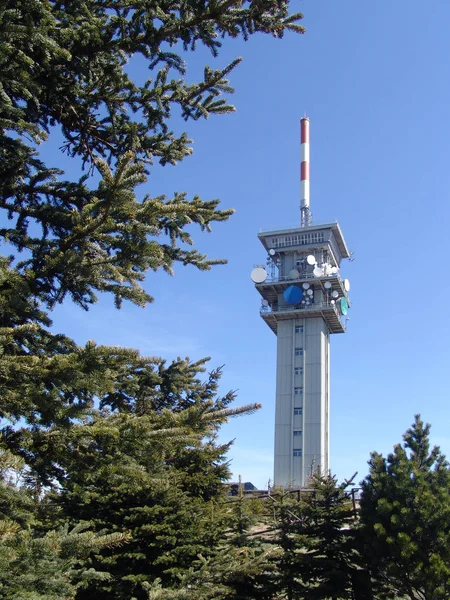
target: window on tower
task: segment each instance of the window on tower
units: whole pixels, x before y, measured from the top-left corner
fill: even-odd
[[[294,394],[297,395],[302,395],[303,393],[303,388],[301,387],[295,387],[294,390]]]
[[[302,436],[302,431],[298,430],[296,430],[293,432],[294,436]]]
[[[303,368],[301,367],[295,367],[295,375],[296,375],[300,376],[303,375]]]
[[[298,356],[302,356],[303,354],[303,349],[301,348],[296,348],[295,351],[295,355]]]
[[[302,415],[303,413],[303,408],[301,407],[295,407],[294,410],[294,415]]]
[[[303,333],[303,326],[296,326],[295,328],[295,332],[296,334],[301,333]]]
[[[302,455],[302,449],[293,449],[293,456],[296,457],[301,457]]]

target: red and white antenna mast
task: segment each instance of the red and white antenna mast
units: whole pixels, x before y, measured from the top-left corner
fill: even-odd
[[[301,226],[306,227],[312,225],[312,217],[310,209],[310,123],[309,118],[305,117],[300,120],[301,138],[301,163],[300,168],[301,190],[301,201],[300,205],[301,215]]]

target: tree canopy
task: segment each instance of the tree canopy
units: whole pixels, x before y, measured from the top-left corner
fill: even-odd
[[[447,460],[438,447],[430,447],[430,424],[424,424],[417,414],[414,423],[403,436],[404,443],[395,445],[393,452],[386,457],[374,451],[369,462],[370,471],[363,483],[361,502],[361,515],[365,545],[365,552],[371,566],[372,574],[381,593],[388,597],[404,597],[413,600],[442,600],[449,597],[450,589],[450,536],[450,472]]]
[[[97,291],[112,292],[118,306],[125,298],[143,306],[152,297],[139,285],[148,270],[171,270],[175,261],[205,269],[216,263],[194,249],[186,225],[194,223],[207,230],[213,222],[227,219],[233,211],[218,209],[219,200],[188,199],[185,193],[176,193],[173,198],[137,196],[136,189],[156,162],[175,164],[193,152],[186,132],[176,135],[171,128],[174,113],[189,121],[234,111],[224,95],[233,91],[227,78],[240,59],[218,70],[205,65],[203,80],[188,84],[186,54],[202,44],[217,57],[224,39],[264,33],[281,38],[285,31],[303,32],[300,14],[289,14],[289,1],[194,0],[80,0],[60,1],[23,0],[3,3],[0,9],[0,66],[2,71],[0,101],[0,203],[12,224],[0,228],[0,235],[24,258],[14,263],[35,298],[51,307],[68,296],[85,308],[96,299]],[[62,151],[82,165],[87,172],[76,181],[65,180],[57,164],[47,166],[39,157],[38,148],[55,129],[63,136]],[[144,58],[149,77],[142,83],[133,81],[126,66],[138,57]],[[97,186],[89,185],[89,176],[96,172],[100,180]]]
[[[51,310],[66,299],[87,310],[106,291],[119,308],[125,299],[143,307],[153,298],[142,285],[147,273],[161,269],[171,274],[176,262],[206,270],[224,260],[209,258],[193,247],[192,225],[208,232],[215,222],[227,220],[233,211],[221,208],[217,199],[188,198],[182,190],[169,197],[148,194],[145,184],[153,168],[181,161],[192,153],[190,135],[174,125],[181,118],[188,123],[235,110],[227,98],[233,91],[228,79],[240,58],[218,68],[205,65],[201,79],[193,82],[188,72],[188,56],[200,46],[205,46],[216,60],[224,42],[264,33],[279,39],[288,31],[302,33],[301,14],[290,14],[288,0],[13,0],[0,2],[0,194],[2,254],[0,258],[0,471],[0,594],[6,598],[34,600],[73,598],[181,597],[189,587],[205,600],[230,589],[208,574],[226,550],[221,542],[232,520],[224,503],[223,482],[228,478],[227,445],[217,443],[217,430],[227,418],[255,411],[257,404],[233,408],[234,393],[219,394],[220,368],[206,373],[208,359],[181,359],[168,363],[162,358],[141,356],[138,350],[97,345],[93,340],[80,344],[51,328]],[[57,153],[44,160],[41,148],[55,137],[62,140],[60,149],[74,165],[70,178],[62,171]],[[142,82],[132,78],[133,62],[142,64]]]

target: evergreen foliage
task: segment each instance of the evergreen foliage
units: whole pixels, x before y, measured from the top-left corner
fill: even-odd
[[[363,483],[361,502],[361,517],[366,545],[365,550],[372,572],[382,597],[402,597],[414,600],[442,600],[450,596],[450,474],[448,462],[438,447],[431,448],[429,439],[430,425],[426,424],[416,414],[414,423],[403,436],[404,443],[396,445],[393,451],[386,458],[375,452],[371,455],[369,474]]]
[[[0,203],[12,224],[0,230],[0,235],[24,257],[13,266],[22,275],[32,295],[51,307],[68,296],[85,308],[96,300],[97,291],[111,291],[118,306],[125,298],[143,306],[152,297],[139,285],[147,271],[161,268],[170,273],[175,261],[205,269],[216,263],[195,250],[184,249],[193,243],[186,226],[194,222],[207,231],[213,222],[226,220],[233,211],[218,209],[218,200],[203,201],[196,195],[191,201],[181,192],[168,199],[162,196],[137,198],[136,187],[146,181],[146,174],[155,162],[175,164],[193,152],[186,132],[177,135],[170,129],[170,117],[179,113],[186,121],[234,111],[222,94],[232,92],[227,77],[240,59],[217,71],[205,65],[203,81],[187,83],[187,64],[179,49],[192,50],[202,44],[217,57],[223,38],[244,36],[260,32],[279,37],[287,30],[303,32],[300,14],[288,15],[288,0],[272,0],[245,2],[234,0],[163,0],[159,1],[139,0],[21,0],[0,5]],[[88,170],[86,175],[75,181],[66,181],[58,167],[44,164],[35,149],[56,129],[63,135],[62,150]],[[137,57],[143,60],[150,77],[142,83],[131,80],[126,65]],[[88,186],[88,176],[95,171],[101,180],[96,187]]]
[[[110,580],[96,582],[86,589],[78,592],[78,598],[146,598],[144,583],[151,586],[157,580],[164,589],[176,590],[202,556],[204,561],[214,554],[225,530],[226,522],[220,506],[223,493],[223,482],[230,476],[224,458],[230,444],[218,445],[215,440],[217,428],[228,418],[255,410],[257,405],[235,408],[228,407],[234,398],[233,394],[217,398],[219,371],[213,371],[203,384],[197,376],[204,369],[202,360],[194,365],[180,360],[175,369],[173,364],[168,367],[174,377],[173,396],[167,399],[168,407],[145,405],[141,398],[150,398],[155,389],[155,378],[164,379],[165,371],[159,361],[156,377],[139,380],[133,402],[128,388],[126,409],[122,411],[105,408],[93,412],[83,423],[74,425],[60,436],[59,447],[53,448],[58,461],[54,469],[59,485],[51,497],[51,504],[59,506],[61,519],[71,523],[90,522],[95,532],[124,532],[131,538],[125,547],[97,553],[91,560],[92,566],[111,575]],[[54,440],[61,430],[54,429],[45,432],[46,437]],[[151,372],[147,364],[147,376]],[[177,383],[176,371],[180,377]]]
[[[85,530],[79,526],[71,531],[65,529],[50,532],[43,537],[35,537],[30,531],[21,529],[16,522],[9,520],[0,520],[0,597],[10,600],[69,600],[75,598],[77,588],[82,588],[94,580],[108,580],[110,576],[105,572],[100,572],[90,568],[82,567],[83,563],[90,554],[106,547],[117,547],[126,542],[126,535],[119,533],[101,536]]]
[[[312,493],[302,495],[299,520],[293,523],[293,527],[303,539],[303,549],[298,555],[298,568],[304,587],[303,595],[305,599],[318,600],[334,600],[351,598],[354,593],[355,582],[361,580],[364,573],[362,557],[359,553],[355,535],[357,531],[358,522],[354,504],[350,495],[345,492],[354,479],[338,484],[333,476],[314,474],[311,480]]]
[[[0,595],[5,598],[36,600],[63,598],[128,598],[160,593],[182,597],[187,589],[197,589],[214,598],[219,584],[206,576],[208,561],[220,559],[222,533],[228,528],[222,483],[229,476],[225,457],[229,445],[216,443],[217,429],[230,417],[255,410],[255,405],[232,410],[233,393],[218,397],[219,368],[201,381],[207,359],[195,362],[180,359],[167,366],[163,359],[142,357],[132,349],[98,346],[92,341],[80,346],[63,334],[52,333],[49,312],[67,297],[86,310],[102,291],[111,293],[118,308],[125,299],[142,306],[153,299],[141,285],[147,272],[161,269],[171,274],[176,263],[206,269],[225,261],[210,259],[193,247],[192,224],[207,232],[213,223],[227,220],[233,211],[219,208],[219,202],[176,192],[170,198],[138,192],[155,164],[176,164],[193,152],[187,132],[172,131],[173,116],[192,121],[235,110],[225,96],[233,92],[227,78],[241,59],[217,69],[206,65],[201,81],[188,81],[186,56],[202,44],[217,58],[223,40],[263,33],[282,38],[285,31],[303,32],[300,14],[289,15],[289,1],[187,0],[8,0],[0,3],[0,206],[4,213],[0,234],[10,255],[0,257],[0,417],[2,421],[0,467]],[[69,180],[55,162],[48,165],[39,154],[40,146],[53,136],[62,136],[62,148],[83,175]],[[132,81],[127,64],[141,60],[144,81]]]

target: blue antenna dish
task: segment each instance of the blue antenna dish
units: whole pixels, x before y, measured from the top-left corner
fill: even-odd
[[[342,297],[339,302],[340,310],[343,316],[347,315],[348,311],[349,308],[348,303],[345,297]]]
[[[289,286],[283,293],[284,298],[288,304],[297,304],[302,300],[303,294],[302,290],[300,287],[294,286]]]

